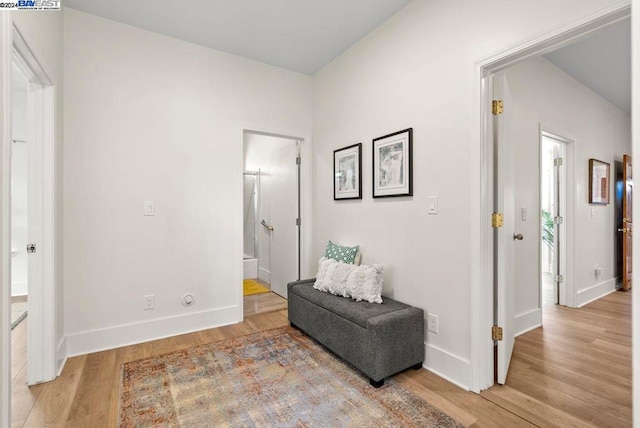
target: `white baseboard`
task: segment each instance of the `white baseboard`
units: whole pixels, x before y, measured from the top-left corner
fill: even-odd
[[[469,386],[471,383],[471,365],[469,361],[459,357],[449,352],[430,344],[425,343],[425,359],[423,367],[437,375],[467,391],[470,390]]]
[[[542,310],[538,308],[519,315],[517,315],[514,320],[515,322],[515,335],[516,337],[523,334],[535,329],[542,325]]]
[[[11,287],[11,295],[12,297],[17,296],[23,296],[28,294],[28,282],[12,282]]]
[[[578,308],[601,298],[611,293],[616,291],[616,278],[611,278],[611,279],[601,282],[595,285],[585,289],[577,292],[576,305]]]
[[[258,277],[261,280],[269,284],[271,284],[271,280],[270,278],[271,274],[269,270],[263,268],[259,268]]]
[[[66,336],[59,341],[56,351],[56,377],[60,375],[66,363],[67,359],[67,345]]]
[[[239,322],[238,315],[238,306],[229,306],[231,307],[219,308],[193,313],[166,317],[137,323],[133,323],[94,330],[67,334],[66,339],[67,356],[71,357],[145,342],[227,325]]]

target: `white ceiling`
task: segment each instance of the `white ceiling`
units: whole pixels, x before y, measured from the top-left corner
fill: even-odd
[[[626,112],[631,113],[631,46],[630,21],[628,19],[599,31],[592,36],[543,56],[586,86]]]
[[[65,6],[140,28],[305,74],[312,75],[401,9],[412,0],[193,0],[186,2],[175,0],[137,0],[133,2],[121,0],[65,0]],[[625,20],[566,47],[545,55],[548,60],[609,101],[630,114],[631,107],[630,20]]]
[[[65,6],[144,29],[305,74],[312,75],[389,18],[412,0],[192,0],[188,1],[168,0],[65,0]]]

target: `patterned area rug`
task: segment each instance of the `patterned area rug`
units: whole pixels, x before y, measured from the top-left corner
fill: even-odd
[[[123,364],[120,403],[120,427],[176,426],[189,427],[216,426],[243,427],[247,426],[310,427],[316,426],[347,427],[462,427],[457,422],[393,380],[388,378],[383,387],[376,389],[370,386],[367,378],[327,351],[303,333],[289,326]]]
[[[251,279],[244,279],[243,282],[243,295],[246,296],[258,294],[269,293],[270,290],[255,280]]]

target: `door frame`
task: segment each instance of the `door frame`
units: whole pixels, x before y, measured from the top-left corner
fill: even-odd
[[[14,63],[23,71],[27,72],[27,77],[38,84],[38,88],[30,94],[31,114],[35,122],[33,133],[37,162],[35,177],[37,191],[35,195],[40,226],[34,240],[42,256],[39,272],[40,280],[29,291],[29,305],[28,354],[27,367],[29,385],[53,380],[57,374],[57,358],[55,336],[57,325],[55,275],[55,85],[12,20],[10,13],[3,13],[0,23],[1,44],[0,49],[0,67],[2,75],[2,112],[0,116],[2,133],[2,234],[0,254],[2,259],[1,291],[2,295],[2,317],[0,324],[2,343],[0,348],[1,378],[7,380],[0,385],[1,415],[10,415],[11,375],[11,362],[9,302],[11,293],[10,255],[11,237],[11,202],[10,197],[12,136],[11,113],[11,68]]]
[[[506,48],[475,62],[473,72],[473,117],[471,165],[472,176],[477,178],[471,188],[471,220],[470,241],[472,253],[471,266],[471,326],[471,375],[470,389],[477,393],[492,386],[494,379],[494,343],[491,337],[494,315],[493,229],[490,224],[494,199],[492,185],[494,176],[492,138],[490,119],[491,96],[489,78],[493,74],[526,59],[543,54],[575,42],[595,31],[630,17],[631,13],[631,5],[625,2],[612,5],[588,16],[576,20],[565,26],[548,31],[536,37]]]
[[[35,226],[29,225],[29,235],[36,247],[38,258],[31,257],[30,264],[35,262],[35,269],[29,268],[30,276],[34,271],[38,277],[28,279],[29,296],[27,375],[28,384],[31,385],[52,380],[56,377],[56,368],[57,362],[55,336],[56,326],[56,314],[54,286],[55,270],[54,258],[55,254],[55,124],[55,86],[45,70],[37,59],[16,27],[13,28],[13,50],[12,61],[29,81],[28,106],[29,136],[32,140],[33,149],[29,158],[29,181],[33,180],[33,185],[29,184],[29,199],[34,201],[29,210],[29,221],[35,220]]]
[[[299,188],[298,203],[301,221],[299,232],[299,262],[301,278],[310,278],[310,262],[313,224],[312,213],[312,167],[311,162],[312,156],[311,137],[304,132],[278,129],[269,126],[253,125],[246,125],[241,127],[239,143],[241,153],[240,158],[238,176],[242,177],[244,169],[244,137],[245,133],[293,140],[299,142],[299,154],[302,160],[299,171]],[[242,281],[243,235],[242,221],[238,221],[238,247],[236,251],[238,263],[237,271],[237,297],[238,305],[237,319],[241,322],[244,318],[243,290]],[[242,219],[243,205],[243,179],[238,181],[238,219]]]

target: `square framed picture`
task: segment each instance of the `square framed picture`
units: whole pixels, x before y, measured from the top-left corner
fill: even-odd
[[[339,149],[334,151],[334,200],[358,199],[362,199],[362,179],[361,172],[362,158],[361,153],[363,144],[359,143],[354,145]]]
[[[413,130],[410,128],[398,132],[374,139],[373,144],[373,198],[405,196],[412,196],[412,136]]]
[[[610,164],[596,159],[589,159],[589,204],[605,205],[609,204],[610,196],[609,198],[610,178]]]

